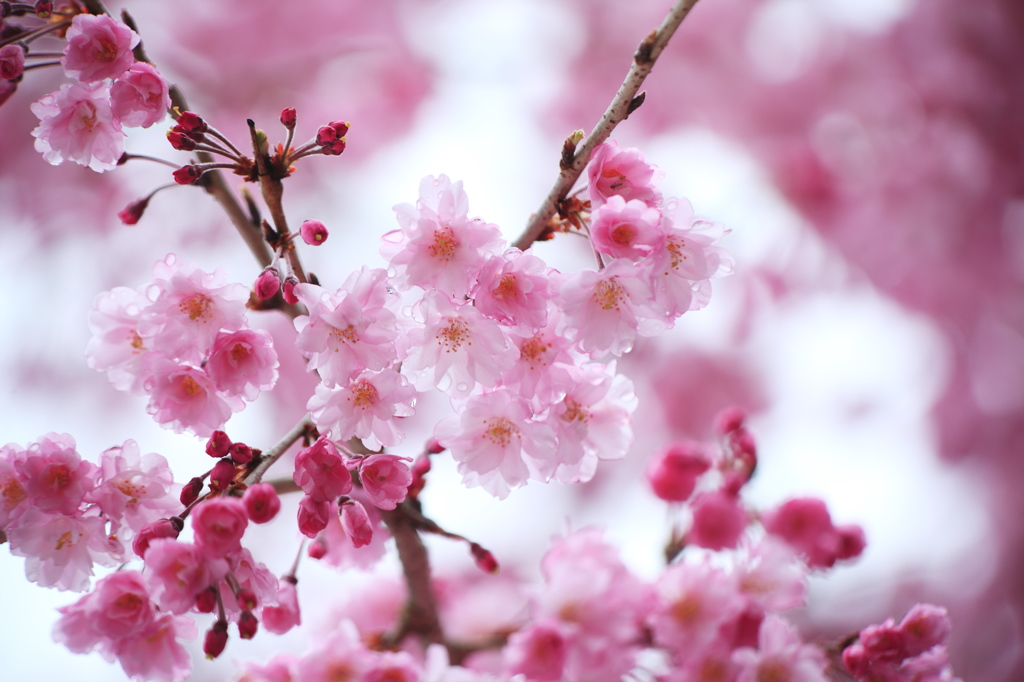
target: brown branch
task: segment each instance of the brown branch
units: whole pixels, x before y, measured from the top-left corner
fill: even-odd
[[[559,211],[559,206],[566,198],[588,162],[595,147],[607,140],[614,128],[643,103],[644,93],[639,93],[640,87],[668,42],[697,0],[676,0],[659,27],[650,33],[638,46],[629,72],[601,119],[591,132],[575,150],[574,154],[566,149],[577,134],[571,135],[563,149],[559,175],[552,189],[537,212],[532,216],[523,233],[512,246],[524,250],[540,237],[548,227],[551,220]]]
[[[250,486],[260,482],[268,469],[297,441],[314,427],[307,413],[278,443],[262,453],[259,462],[243,480],[244,486]]]

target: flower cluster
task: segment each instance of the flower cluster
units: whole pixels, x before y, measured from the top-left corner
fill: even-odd
[[[884,680],[888,682],[914,682],[921,681],[950,682],[954,679],[949,663],[946,640],[951,630],[951,624],[945,608],[928,604],[916,604],[897,625],[891,617],[879,625],[872,625],[860,631],[857,641],[843,651],[843,662],[850,673],[859,681]]]
[[[74,17],[66,33],[66,43],[61,60],[65,73],[72,81],[32,105],[31,110],[41,122],[32,134],[36,137],[35,145],[46,161],[54,165],[70,160],[99,172],[114,169],[124,151],[125,127],[149,127],[163,119],[171,104],[167,82],[151,64],[135,60],[132,51],[139,42],[139,36],[123,23],[107,15],[80,14]]]
[[[112,384],[119,390],[150,397],[147,409],[158,422],[177,431],[187,430],[205,437],[223,426],[230,415],[276,383],[278,359],[268,332],[247,328],[245,312],[248,290],[243,285],[226,283],[221,272],[210,273],[180,263],[173,254],[154,265],[154,281],[134,290],[121,286],[97,296],[89,321],[92,337],[86,351],[89,367],[107,373]]]
[[[155,453],[141,455],[137,444],[131,440],[102,452],[98,466],[81,458],[71,435],[50,433],[24,448],[11,443],[0,449],[0,535],[6,536],[12,553],[26,558],[26,574],[29,580],[46,587],[79,591],[87,590],[94,563],[111,566],[131,558],[126,549],[146,526],[166,516],[179,505],[172,492],[173,480],[166,459]]]

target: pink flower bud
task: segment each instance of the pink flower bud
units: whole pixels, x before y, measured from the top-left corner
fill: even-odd
[[[284,281],[282,288],[282,294],[285,301],[291,305],[295,305],[299,302],[294,290],[299,283],[298,279],[293,276],[288,276]]]
[[[265,269],[256,280],[255,289],[257,296],[260,300],[268,300],[274,297],[281,288],[281,281],[279,271],[275,268],[271,266]]]
[[[315,220],[305,220],[300,227],[300,233],[304,241],[310,245],[318,245],[323,243],[327,239],[328,233],[327,229],[322,222]]]
[[[859,525],[852,524],[835,528],[839,536],[839,546],[837,552],[837,559],[842,560],[855,558],[861,554],[866,546],[866,538],[863,530]]]
[[[951,624],[946,608],[929,604],[916,604],[904,617],[899,625],[899,630],[903,638],[907,656],[917,656],[940,644],[944,644],[951,631]]]
[[[37,16],[42,19],[47,19],[51,16],[53,8],[53,4],[52,0],[38,0],[35,4],[35,12]]]
[[[179,127],[183,132],[199,134],[205,133],[208,129],[208,127],[204,120],[198,115],[191,111],[187,111],[181,113],[176,122],[176,127]]]
[[[336,138],[335,129],[329,125],[328,126],[324,126],[318,129],[315,140],[317,145],[324,145],[332,143]]]
[[[195,542],[205,556],[212,558],[222,558],[227,555],[241,550],[241,540],[248,524],[248,517],[241,499],[230,497],[218,497],[204,501],[192,511],[192,525],[195,536]]]
[[[430,454],[439,454],[445,451],[446,447],[441,444],[437,439],[431,438],[427,443],[426,447],[426,451]]]
[[[167,138],[170,144],[175,150],[184,151],[192,151],[196,149],[197,144],[195,140],[183,133],[173,129],[167,132]]]
[[[117,213],[118,217],[124,225],[134,225],[138,223],[148,205],[152,195],[130,202],[124,209]]]
[[[236,466],[230,459],[226,458],[217,462],[214,466],[209,477],[209,482],[211,490],[218,491],[226,489],[233,481],[237,473]]]
[[[242,499],[249,517],[254,523],[261,524],[271,521],[280,510],[281,503],[278,495],[270,483],[258,483],[248,488],[245,492]]]
[[[720,436],[724,436],[742,427],[746,418],[745,412],[737,407],[733,406],[725,409],[718,414],[715,418],[715,431]]]
[[[330,517],[332,506],[330,502],[322,500],[316,500],[305,494],[299,503],[297,519],[300,532],[307,537],[315,538],[319,532],[326,528]]]
[[[356,501],[348,500],[341,506],[341,523],[345,532],[351,540],[356,549],[371,543],[373,530],[366,511],[362,504]]]
[[[898,663],[907,657],[907,653],[903,633],[895,627],[894,619],[890,618],[881,624],[868,626],[860,632],[860,643],[871,659],[885,662]]]
[[[722,491],[700,494],[693,502],[693,525],[687,538],[690,543],[715,551],[735,547],[747,524],[747,516],[737,497]]]
[[[281,111],[280,121],[286,129],[291,130],[295,128],[297,117],[297,113],[295,107],[287,107]]]
[[[204,172],[199,166],[193,165],[187,165],[173,172],[173,179],[177,184],[188,185],[196,183],[202,176]]]
[[[844,664],[849,672],[853,674],[855,678],[860,679],[866,677],[870,664],[870,658],[864,648],[859,644],[855,644],[843,650],[842,660]]]
[[[321,542],[313,542],[308,546],[307,553],[308,556],[313,559],[321,559],[327,554],[327,547],[325,543]]]
[[[24,49],[20,45],[9,44],[0,48],[0,79],[11,80],[20,77],[24,71],[25,55]]]
[[[408,458],[390,454],[375,454],[362,459],[359,464],[360,479],[364,490],[370,502],[381,509],[393,509],[406,498],[408,488],[412,480],[412,475],[406,462]]]
[[[237,624],[240,638],[248,640],[253,638],[257,632],[259,623],[255,616],[249,610],[243,610],[240,615]]]
[[[233,444],[232,442],[224,431],[217,430],[212,433],[206,445],[206,452],[209,456],[219,459],[227,456]]]
[[[186,484],[182,488],[179,499],[182,504],[187,507],[193,503],[199,496],[203,488],[203,480],[198,477],[194,477]]]
[[[325,146],[321,149],[321,153],[325,155],[340,155],[346,149],[347,143],[346,138],[341,138]]]
[[[691,441],[680,441],[669,445],[657,453],[647,467],[646,477],[655,495],[664,500],[681,502],[688,499],[695,489],[697,478],[709,469],[711,464],[701,445]]]
[[[329,124],[329,125],[334,131],[334,139],[340,139],[344,137],[350,129],[350,125],[348,122],[340,121],[336,121]]]
[[[133,550],[137,556],[144,558],[146,550],[147,550],[151,541],[158,538],[165,538],[176,539],[181,531],[183,525],[180,519],[175,517],[172,519],[161,519],[144,526],[135,537],[132,544]]]
[[[498,562],[491,552],[476,543],[471,543],[470,546],[471,553],[477,566],[483,571],[490,574],[497,574],[500,569]]]
[[[253,591],[247,588],[241,588],[236,596],[236,601],[240,609],[247,611],[251,611],[257,607],[259,603],[257,596]]]
[[[301,617],[294,579],[285,578],[280,581],[278,592],[278,605],[265,606],[262,612],[263,623],[266,630],[274,634],[283,634],[301,623]]]
[[[196,595],[194,608],[200,613],[213,613],[217,605],[217,590],[214,586],[201,591]]]
[[[234,443],[232,446],[229,454],[231,459],[235,464],[244,465],[252,461],[254,454],[252,449],[247,445],[243,443]]]
[[[206,634],[203,646],[203,652],[210,661],[217,658],[225,649],[228,638],[228,625],[226,621],[222,620],[218,620]]]
[[[414,462],[412,468],[412,481],[409,485],[407,493],[409,497],[413,498],[417,497],[424,487],[426,482],[426,474],[430,471],[431,467],[430,457],[421,454]]]

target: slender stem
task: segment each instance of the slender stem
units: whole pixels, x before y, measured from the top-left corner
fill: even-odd
[[[244,478],[243,482],[247,487],[260,482],[268,469],[300,438],[313,426],[308,413],[276,444],[262,453],[260,460],[256,467]]]
[[[537,212],[529,221],[523,233],[513,245],[522,250],[528,248],[547,228],[551,219],[558,213],[560,203],[564,200],[584,169],[595,147],[607,140],[614,128],[639,106],[644,94],[638,95],[641,86],[673,34],[698,0],[676,0],[660,26],[649,34],[639,45],[629,72],[598,124],[576,149],[572,156],[564,152],[559,174],[552,189]]]
[[[44,26],[38,29],[25,33],[18,33],[5,40],[0,41],[0,47],[15,43],[22,42],[27,43],[45,35],[67,27],[71,25],[71,21],[63,21]]]

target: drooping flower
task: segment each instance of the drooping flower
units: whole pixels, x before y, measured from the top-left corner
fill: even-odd
[[[218,389],[228,395],[240,395],[251,401],[257,398],[261,390],[270,390],[276,382],[278,374],[278,360],[270,334],[264,330],[243,329],[235,332],[222,332],[217,335],[210,349],[205,368],[208,375]]]
[[[613,140],[600,145],[594,149],[588,166],[589,196],[593,206],[598,207],[608,201],[610,197],[617,196],[628,202],[634,200],[641,201],[652,207],[661,203],[661,194],[654,188],[663,174],[654,167],[646,162],[638,149],[632,148],[621,149]]]
[[[161,74],[150,64],[143,62],[136,62],[119,78],[111,85],[110,94],[112,110],[123,126],[148,128],[164,119],[171,105],[168,84]]]
[[[125,135],[118,120],[113,114],[109,100],[109,86],[104,82],[87,84],[69,83],[64,85],[57,91],[46,95],[29,107],[41,122],[31,133],[36,138],[35,148],[49,164],[58,165],[65,160],[70,160],[99,172],[113,169],[123,153]]]
[[[128,70],[135,60],[131,50],[140,42],[140,37],[125,24],[107,15],[78,14],[74,17],[66,35],[66,43],[62,60],[66,75],[83,83],[91,83],[105,79],[116,79]]]
[[[637,260],[659,248],[665,242],[665,233],[661,225],[662,219],[661,212],[638,200],[625,201],[621,196],[611,196],[605,204],[593,212],[590,230],[590,236],[596,250],[618,258]]]
[[[396,418],[411,416],[414,412],[413,405],[415,401],[416,391],[403,376],[391,369],[385,369],[378,372],[365,371],[336,388],[332,389],[320,384],[307,404],[314,422],[323,433],[328,433],[336,440],[342,441],[354,437],[362,439],[365,445],[372,450],[397,445],[404,439],[404,434],[398,427]]]

